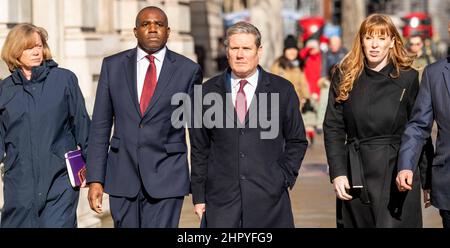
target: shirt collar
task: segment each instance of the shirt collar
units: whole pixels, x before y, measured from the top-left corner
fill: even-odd
[[[161,62],[163,61],[167,50],[166,46],[163,47],[163,48],[156,52],[152,54],[155,58],[157,61]],[[137,62],[139,62],[147,56],[148,54],[138,46],[137,47]]]
[[[236,76],[232,71],[231,74],[232,88],[239,87],[239,85],[240,81],[246,79],[248,83],[246,84],[252,85],[250,86],[256,87],[258,80],[259,74],[259,70],[257,69],[250,77],[246,78],[240,78]]]

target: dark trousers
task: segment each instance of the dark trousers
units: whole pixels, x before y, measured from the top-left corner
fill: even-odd
[[[120,197],[110,195],[110,208],[112,217],[114,221],[114,226],[117,228],[176,228],[178,227],[184,196],[180,197],[160,199],[153,198],[146,192],[144,188],[141,189],[137,196],[132,198]]]
[[[440,209],[439,211],[441,218],[442,216],[443,226],[445,228],[450,228],[450,210],[444,210]]]

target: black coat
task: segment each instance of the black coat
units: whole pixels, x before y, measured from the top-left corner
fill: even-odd
[[[414,187],[412,191],[402,193],[398,191],[395,182],[397,171],[397,160],[400,141],[411,112],[419,88],[418,74],[416,70],[401,71],[399,77],[394,79],[390,75],[394,69],[393,64],[389,64],[379,72],[374,71],[366,67],[354,85],[348,100],[341,104],[335,102],[338,90],[338,77],[333,78],[333,87],[330,91],[329,100],[324,123],[325,144],[331,179],[343,175],[347,176],[352,187],[360,172],[363,185],[363,189],[351,188],[350,193],[354,200],[337,202],[337,225],[345,227],[422,227],[420,187]],[[414,185],[421,185],[417,173],[414,179]],[[360,171],[356,165],[360,159]]]
[[[254,99],[260,100],[259,93],[279,93],[279,116],[273,111],[265,111],[269,117],[277,119],[279,123],[279,129],[274,139],[261,139],[261,131],[265,130],[259,125],[255,128],[248,127],[255,116],[247,114],[245,128],[231,128],[211,127],[195,128],[191,130],[192,159],[192,169],[191,184],[194,204],[201,203],[206,203],[206,219],[208,227],[294,227],[292,211],[288,191],[294,184],[307,147],[303,122],[299,110],[299,100],[292,85],[285,79],[266,72],[259,67],[259,79],[255,94],[249,109],[258,107]],[[225,103],[222,110],[224,122],[238,121],[235,111],[225,113],[226,106],[234,110],[233,104],[225,95],[230,89],[229,70],[203,83],[203,96],[209,93],[218,93],[219,98]],[[206,104],[203,108],[203,113],[211,107]],[[270,104],[270,94],[268,98]]]
[[[18,226],[37,227],[37,220],[21,219],[29,213],[37,217],[39,212],[45,207],[48,193],[53,186],[55,180],[65,173],[67,180],[67,185],[70,185],[65,162],[64,154],[71,150],[76,150],[79,145],[85,154],[87,147],[88,133],[90,122],[85,106],[84,100],[75,75],[69,71],[58,67],[54,61],[48,60],[41,66],[33,68],[31,80],[27,80],[20,70],[16,70],[0,84],[0,155],[6,152],[4,174],[4,207],[2,215],[2,226]]]

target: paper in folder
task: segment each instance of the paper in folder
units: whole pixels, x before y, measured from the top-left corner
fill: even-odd
[[[81,150],[76,150],[74,151],[70,151],[66,153],[65,154],[66,165],[67,167],[69,177],[71,185],[75,188],[78,187],[85,187],[86,185],[86,164],[82,155]]]

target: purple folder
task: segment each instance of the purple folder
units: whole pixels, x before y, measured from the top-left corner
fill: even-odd
[[[76,150],[74,151],[70,151],[65,154],[65,156],[66,164],[70,181],[71,184],[73,188],[80,187],[85,187],[86,183],[86,165],[83,157],[80,150]]]

